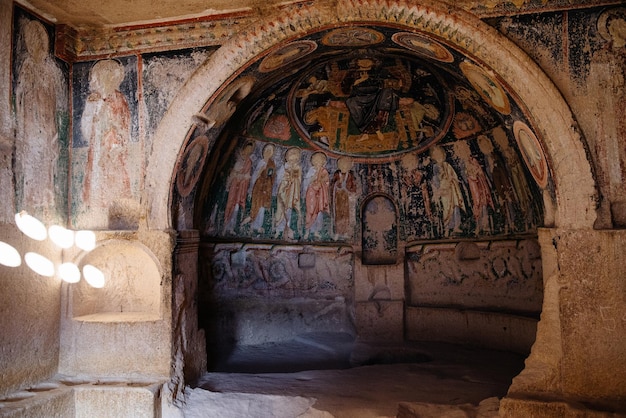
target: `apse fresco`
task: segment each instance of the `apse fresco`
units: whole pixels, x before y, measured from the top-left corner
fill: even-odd
[[[198,197],[203,208],[199,222],[206,236],[218,238],[234,237],[264,240],[364,243],[375,253],[375,259],[394,253],[398,241],[507,236],[534,233],[542,221],[544,190],[549,195],[553,187],[541,143],[521,109],[502,83],[489,71],[441,42],[417,33],[396,31],[392,28],[354,27],[327,30],[275,49],[246,70],[233,83],[239,95],[235,100],[217,98],[216,103],[227,102],[231,118],[217,139],[214,153],[219,156],[220,166],[207,176]],[[389,213],[394,213],[394,226],[369,223],[379,205],[374,196],[389,196]],[[387,233],[393,243],[393,251],[372,237]],[[206,113],[209,125],[223,122],[211,116],[216,110],[210,106]],[[205,133],[206,126],[189,136],[191,141]]]

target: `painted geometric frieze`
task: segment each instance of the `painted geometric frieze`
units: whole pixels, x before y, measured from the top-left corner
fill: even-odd
[[[258,13],[267,13],[267,11],[249,9],[236,12],[220,13],[178,21],[167,22],[156,25],[128,26],[109,28],[82,27],[78,28],[67,25],[57,25],[57,33],[56,54],[68,61],[81,61],[139,52],[143,53],[176,49],[212,46],[219,46],[234,36],[258,22],[261,17]],[[541,13],[597,6],[597,0],[506,0],[459,0],[454,3],[455,6],[480,18],[507,16],[513,13]],[[307,1],[286,3],[280,2],[275,7],[281,17],[271,24],[275,29],[283,32],[292,31],[289,27],[301,27],[308,30],[311,19],[322,23],[325,19],[319,14],[301,16]],[[371,2],[347,2],[345,6],[340,5],[333,9],[319,1],[315,3],[328,15],[345,17],[355,15],[362,19],[367,6],[372,7]],[[397,22],[411,15],[424,16],[425,12],[418,13],[413,4],[404,7],[400,4],[391,9],[385,4],[384,10],[376,10],[375,15],[387,17]],[[602,5],[622,5],[622,0],[603,0]],[[438,27],[436,23],[426,26]]]

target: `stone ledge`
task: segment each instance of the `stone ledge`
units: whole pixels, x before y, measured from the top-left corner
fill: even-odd
[[[17,392],[0,399],[0,418],[51,417],[83,417],[106,416],[123,418],[154,417],[160,416],[160,407],[161,391],[164,381],[151,381],[116,379],[115,380],[103,379],[68,377],[59,376],[55,379],[37,384],[26,390]]]
[[[590,409],[583,405],[559,400],[552,401],[547,400],[522,399],[506,397],[500,401],[500,418],[507,418],[529,417],[546,418],[611,418],[626,417],[626,411],[617,412],[611,411],[602,411]]]

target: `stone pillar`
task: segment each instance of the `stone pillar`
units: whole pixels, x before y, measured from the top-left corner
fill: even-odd
[[[173,336],[174,378],[180,377],[182,371],[185,384],[194,384],[206,371],[207,365],[206,344],[204,330],[198,328],[198,311],[197,300],[199,232],[195,230],[184,230],[178,232],[176,247],[174,253],[174,262],[172,324]]]
[[[602,230],[541,229],[539,234],[544,272],[544,299],[541,319],[538,325],[536,341],[522,373],[514,379],[506,398],[502,399],[500,413],[504,417],[535,416],[549,417],[574,416],[615,416],[601,411],[626,412],[626,280],[626,231]]]
[[[366,265],[361,263],[360,259],[356,259],[354,272],[356,312],[356,324],[358,337],[363,341],[395,342],[404,341],[404,262],[390,265]]]

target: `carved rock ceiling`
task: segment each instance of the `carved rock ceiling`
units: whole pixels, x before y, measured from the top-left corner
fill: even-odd
[[[259,13],[271,8],[300,3],[311,4],[313,0],[298,0],[294,1],[272,0],[114,0],[107,1],[92,0],[17,0],[27,8],[36,10],[44,17],[56,23],[67,24],[76,28],[89,27],[123,26],[151,22],[165,22],[196,17],[227,14],[240,12]],[[567,9],[605,4],[617,4],[621,1],[609,0],[454,0],[442,1],[482,16],[504,15],[549,10]]]

